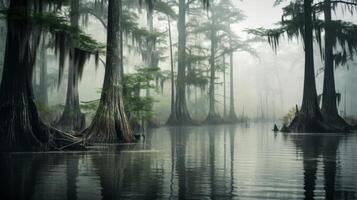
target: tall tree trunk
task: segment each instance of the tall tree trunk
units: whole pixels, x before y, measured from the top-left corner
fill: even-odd
[[[323,91],[322,106],[321,111],[325,121],[333,126],[335,126],[338,128],[344,128],[349,126],[342,117],[339,116],[337,108],[334,73],[333,50],[333,27],[331,27],[331,0],[325,0],[324,13],[326,27],[325,28],[325,63],[324,74]]]
[[[155,67],[153,65],[153,60],[154,60],[153,56],[154,48],[154,41],[150,41],[147,43],[148,47],[147,58],[147,64],[149,68]],[[153,12],[149,11],[147,11],[147,23],[149,30],[150,33],[153,33],[154,29],[153,22]],[[149,97],[150,95],[150,88],[148,87],[146,90],[146,97]],[[148,84],[149,86],[149,81],[148,80]]]
[[[210,37],[211,42],[211,46],[210,65],[210,77],[209,96],[209,112],[207,117],[205,121],[208,123],[216,123],[221,122],[221,118],[217,112],[216,113],[215,100],[215,81],[216,77],[215,73],[216,73],[215,59],[215,55],[217,44],[217,32],[213,26]],[[212,8],[211,10],[211,15],[212,24],[210,25],[214,26],[215,24],[214,13]]]
[[[81,113],[79,99],[78,85],[79,81],[79,69],[78,65],[75,60],[76,52],[76,48],[70,48],[70,60],[68,76],[67,92],[65,105],[64,110],[61,117],[57,123],[58,126],[67,131],[75,130],[76,131],[81,131],[85,126],[85,116]],[[71,1],[71,10],[70,14],[71,26],[79,28],[79,0]]]
[[[91,124],[84,132],[89,143],[104,143],[127,142],[131,142],[133,139],[132,131],[130,129],[126,114],[125,115],[122,93],[122,76],[120,68],[121,61],[120,52],[120,36],[121,32],[120,16],[120,12],[122,12],[122,0],[109,0],[108,8],[108,21],[107,44],[107,52],[105,74],[99,107]]]
[[[171,27],[170,17],[168,16],[167,15],[168,21],[169,41],[170,51],[170,55],[171,73],[171,112],[167,123],[175,121],[177,121],[175,109],[175,89],[174,70],[173,52],[172,42]]]
[[[0,22],[0,82],[1,80],[2,75],[4,60],[4,52],[6,40],[6,21],[5,19],[1,19]],[[5,7],[4,5],[0,5],[0,9],[5,9]]]
[[[303,97],[301,109],[297,114],[295,118],[291,123],[289,127],[290,131],[295,132],[322,132],[329,131],[327,125],[322,122],[322,116],[318,105],[317,98],[315,79],[314,65],[313,48],[313,41],[312,8],[312,0],[304,0],[305,27],[304,32],[305,61],[304,87],[303,93]]]
[[[178,71],[176,87],[176,98],[175,107],[176,117],[177,121],[169,121],[168,124],[175,125],[192,124],[192,120],[188,111],[186,99],[186,5],[186,0],[179,0],[179,14],[177,26],[178,26]]]
[[[233,52],[230,52],[230,105],[228,119],[231,123],[237,122],[238,120],[235,110],[234,99],[234,83],[233,74],[234,76],[233,69]],[[230,48],[232,48],[231,39],[230,37]]]
[[[223,91],[224,89],[223,94],[223,117],[225,121],[227,117],[226,101],[226,67],[225,69],[226,65],[225,54],[223,56],[223,85],[224,83],[223,87]]]
[[[7,35],[3,74],[0,89],[0,151],[9,151],[26,150],[44,147],[48,140],[47,128],[40,119],[35,105],[32,84],[32,76],[40,34],[38,30],[33,30],[28,17],[24,19],[18,19],[19,11],[25,16],[30,14],[31,1],[25,0],[12,0],[7,14]]]
[[[48,84],[47,79],[47,55],[46,42],[46,38],[43,34],[42,39],[41,55],[40,74],[39,92],[38,95],[38,102],[43,106],[48,106],[48,92],[47,88]]]

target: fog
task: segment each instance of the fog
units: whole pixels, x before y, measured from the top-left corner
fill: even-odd
[[[269,119],[278,120],[296,105],[301,106],[303,86],[304,60],[304,54],[303,45],[300,39],[289,40],[285,38],[281,40],[279,48],[275,54],[272,48],[267,42],[252,44],[258,54],[259,58],[254,57],[244,52],[234,52],[234,83],[236,111],[238,115],[243,115],[253,118],[261,117],[263,111]],[[256,0],[238,1],[234,1],[237,8],[241,9],[246,17],[246,19],[232,26],[235,33],[243,39],[250,38],[253,36],[247,34],[246,29],[263,27],[268,28],[276,27],[275,23],[281,20],[282,8],[285,4],[274,7],[274,0]],[[342,94],[342,98],[338,109],[343,116],[345,105],[348,117],[357,115],[357,109],[353,109],[357,104],[355,96],[357,89],[352,86],[356,78],[356,64],[350,61],[348,66],[338,67],[335,74],[336,80],[336,91]],[[99,99],[104,76],[104,68],[101,62],[96,69],[93,58],[86,65],[79,87],[80,98],[81,102]],[[168,116],[170,105],[170,85],[166,83],[164,95],[153,95],[157,101],[154,106],[156,114],[162,120]],[[106,32],[101,23],[94,18],[90,16],[89,24],[85,29],[86,34],[87,33],[102,43],[106,43]],[[141,59],[141,55],[132,51],[125,50],[125,72],[133,72],[136,67],[145,65]],[[322,89],[323,73],[321,69],[323,65],[316,42],[315,44],[315,67],[316,75],[317,93],[321,94]],[[51,91],[50,102],[53,104],[63,104],[65,100],[65,95],[66,81],[63,81],[60,89]],[[340,10],[334,13],[333,19],[344,19],[353,22],[357,22],[357,17],[345,14]],[[218,102],[218,109],[222,113],[223,91],[221,85],[217,87],[216,98]],[[163,32],[167,30],[167,24],[156,20],[154,24],[155,28]],[[143,9],[140,15],[139,25],[146,26],[146,11]],[[160,61],[159,66],[162,70],[169,70],[169,58],[163,61]],[[177,43],[177,39],[176,22],[173,23],[173,43]],[[165,56],[169,56],[169,51],[167,51]],[[53,63],[53,68],[56,68],[56,63]],[[188,107],[193,107],[190,103]],[[208,100],[206,108],[208,109]],[[101,56],[104,61],[105,57]]]

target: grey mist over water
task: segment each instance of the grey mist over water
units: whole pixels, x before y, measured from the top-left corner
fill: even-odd
[[[160,128],[149,132],[145,143],[128,145],[97,147],[88,152],[16,153],[8,155],[3,155],[1,170],[2,194],[6,194],[4,199],[31,199],[38,200],[67,199],[71,200],[112,199],[289,199],[357,199],[357,174],[355,170],[357,166],[356,147],[357,138],[356,134],[326,134],[322,135],[300,134],[275,134],[269,130],[272,124],[258,123],[260,124],[194,127],[176,128]]]

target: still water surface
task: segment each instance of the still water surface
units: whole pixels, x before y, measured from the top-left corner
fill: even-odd
[[[88,152],[44,153],[17,153],[2,155],[0,167],[1,181],[1,199],[28,199],[41,200],[64,199],[73,200],[110,199],[284,199],[357,199],[357,134],[342,135],[338,134],[319,135],[303,134],[275,134],[270,131],[272,124],[252,124],[248,127],[244,126],[215,126],[172,128],[162,128],[153,130],[148,134],[145,144],[126,145],[94,148]]]

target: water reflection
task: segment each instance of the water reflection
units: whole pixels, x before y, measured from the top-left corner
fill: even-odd
[[[275,134],[269,131],[269,125],[257,124],[249,127],[239,126],[217,126],[195,127],[167,128],[158,129],[148,133],[145,144],[113,146],[97,148],[90,152],[79,152],[32,154],[2,154],[0,168],[1,180],[1,199],[67,199],[71,200],[94,199],[252,199],[357,199],[357,176],[356,135],[291,135]]]
[[[336,191],[336,181],[337,163],[338,161],[337,154],[340,141],[347,138],[346,136],[336,135],[329,135],[325,136],[321,135],[298,135],[296,136],[292,136],[292,138],[297,147],[302,153],[303,157],[304,177],[304,191],[305,199],[314,199],[316,192],[324,192],[324,198],[328,200],[339,199],[357,199],[356,191]],[[324,182],[323,191],[316,191],[316,186],[318,166],[319,162],[322,166]]]

